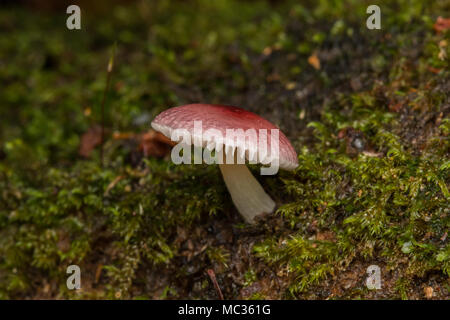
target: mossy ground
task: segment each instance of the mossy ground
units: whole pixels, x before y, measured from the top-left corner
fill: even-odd
[[[223,0],[165,1],[97,6],[82,2],[82,31],[69,31],[65,26],[65,5],[44,11],[34,7],[5,7],[0,10],[0,298],[218,298],[205,270],[213,268],[225,298],[315,298],[425,298],[425,288],[432,287],[432,298],[448,300],[450,288],[449,201],[450,166],[449,147],[450,122],[449,31],[437,32],[432,28],[437,17],[450,12],[448,1],[381,1],[382,30],[368,30],[365,26],[367,1],[227,1]],[[261,218],[256,226],[246,225],[233,207],[217,166],[174,166],[168,158],[143,157],[132,141],[114,139],[112,132],[142,133],[149,129],[150,120],[164,108],[194,102],[204,102],[237,105],[256,112],[280,126],[293,143],[299,155],[300,165],[297,170],[258,179],[278,203],[277,213]],[[106,67],[116,44],[110,90],[106,102],[106,137],[103,168],[98,147],[86,160],[79,155],[80,136],[101,121],[101,100],[105,89]],[[66,288],[66,268],[75,263],[82,269],[82,290],[72,292]],[[381,268],[382,290],[368,290],[365,284],[367,266],[376,264]]]

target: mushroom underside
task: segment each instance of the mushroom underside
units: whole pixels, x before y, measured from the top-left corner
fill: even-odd
[[[245,164],[218,164],[224,180],[230,194],[233,202],[240,213],[248,223],[254,223],[254,218],[258,215],[265,213],[272,213],[275,208],[275,203],[271,198],[264,190]]]

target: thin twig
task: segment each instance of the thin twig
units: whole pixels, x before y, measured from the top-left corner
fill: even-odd
[[[111,74],[113,69],[115,52],[116,47],[116,43],[114,43],[112,54],[109,60],[107,70],[106,86],[103,92],[103,95],[101,103],[101,138],[100,157],[100,161],[101,169],[104,170],[104,152],[105,130],[105,105],[108,91],[110,86],[111,78]],[[104,202],[105,190],[102,190],[101,197],[102,209],[102,213],[104,213]],[[103,187],[103,182],[102,185]]]
[[[107,72],[106,84],[105,88],[103,92],[103,95],[101,103],[101,147],[100,151],[101,167],[103,170],[104,166],[104,144],[105,122],[105,104],[111,80],[111,75],[113,68],[114,64],[114,60],[115,50],[116,45],[114,43],[113,50],[113,51],[108,63]]]
[[[220,300],[224,300],[224,297],[220,288],[217,281],[214,270],[212,269],[208,269],[207,272],[216,290]]]

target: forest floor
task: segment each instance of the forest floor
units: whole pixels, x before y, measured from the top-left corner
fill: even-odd
[[[226,299],[450,299],[450,205],[450,80],[450,6],[445,1],[381,1],[381,30],[367,29],[366,1],[185,1],[167,0],[151,2],[137,1],[127,5],[81,2],[82,30],[67,30],[65,6],[10,6],[0,8],[0,299],[182,299],[216,299],[218,295],[210,276],[213,272]],[[257,113],[277,125],[292,142],[299,156],[299,167],[293,172],[281,171],[275,176],[258,176],[258,167],[251,167],[266,191],[277,201],[277,212],[261,217],[256,225],[246,225],[235,209],[216,165],[174,165],[170,160],[170,148],[156,139],[149,122],[166,108],[195,102],[235,105]],[[74,264],[81,267],[81,290],[70,290],[66,287],[67,267]],[[366,285],[368,266],[380,267],[381,289],[371,291]],[[105,124],[105,144],[100,147],[102,120]]]

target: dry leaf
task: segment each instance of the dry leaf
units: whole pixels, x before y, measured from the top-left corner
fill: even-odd
[[[143,153],[145,157],[153,156],[154,157],[163,157],[169,153],[172,146],[177,144],[162,134],[151,129],[147,132],[142,134],[129,133],[125,133],[115,132],[112,137],[117,140],[133,140],[137,142],[139,146],[138,150]]]
[[[101,144],[102,140],[102,130],[100,126],[94,126],[90,128],[89,128],[87,132],[82,135],[79,150],[79,155],[84,156],[82,157],[88,158],[95,147]]]
[[[427,287],[425,287],[424,290],[425,296],[427,299],[431,299],[433,296],[433,288],[429,286]]]
[[[97,267],[95,275],[95,283],[98,283],[100,278],[103,267],[103,264],[99,264]]]
[[[270,82],[279,81],[280,79],[280,75],[276,73],[271,73],[273,74],[269,74],[266,78],[267,81]]]
[[[159,157],[163,157],[170,152],[171,146],[175,146],[173,145],[177,144],[166,137],[162,134],[153,130],[148,131],[150,132],[144,133],[141,137],[141,141],[139,149],[143,151],[144,156],[148,157],[149,156]]]
[[[287,90],[291,90],[295,89],[296,85],[296,83],[294,82],[288,82],[285,87],[286,87]]]
[[[322,232],[318,232],[316,235],[316,240],[322,241],[327,240],[325,241],[330,241],[335,242],[336,240],[335,234],[331,231],[326,231]]]
[[[272,48],[270,47],[266,47],[265,49],[264,47],[263,54],[263,55],[267,56],[271,54],[272,52]]]
[[[312,66],[317,70],[319,70],[321,67],[319,58],[318,58],[316,53],[313,53],[308,59],[308,63]]]
[[[389,110],[393,112],[399,112],[402,108],[404,104],[403,102],[399,102],[397,103],[390,103],[388,107]]]
[[[430,72],[437,74],[441,72],[442,70],[443,69],[439,69],[429,66],[428,69]]]
[[[436,22],[433,27],[437,33],[450,29],[450,19],[439,16],[436,21]]]

